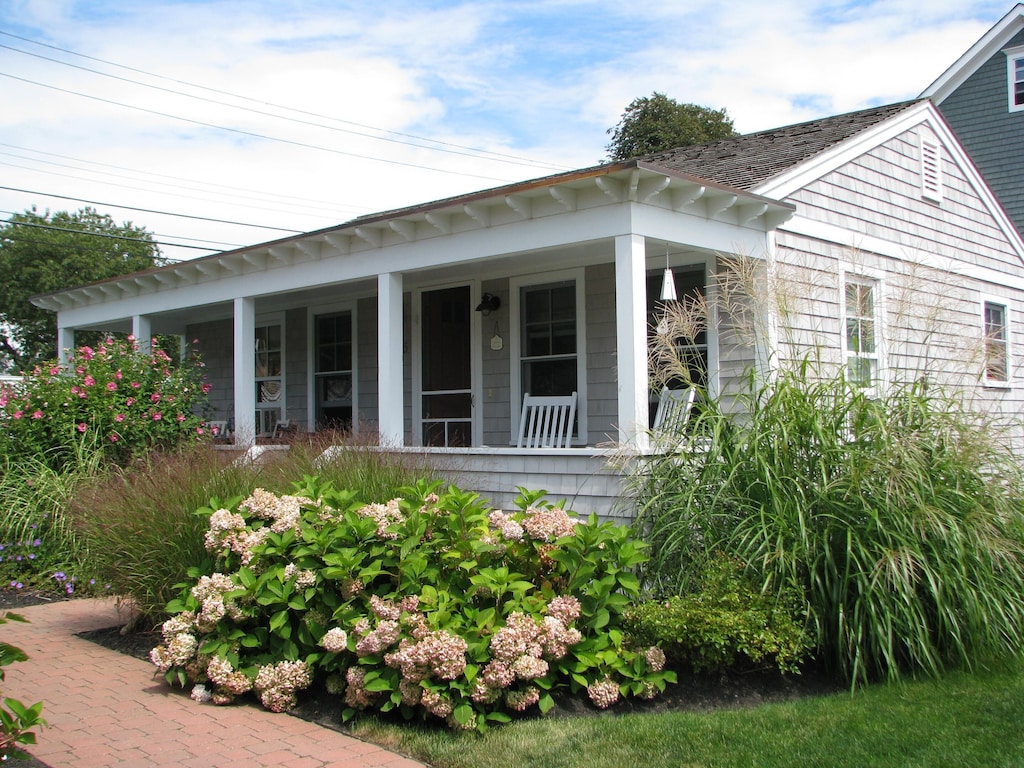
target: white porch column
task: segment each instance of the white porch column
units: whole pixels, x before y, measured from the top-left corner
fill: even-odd
[[[139,351],[145,354],[152,352],[152,330],[150,317],[146,315],[134,315],[132,318],[132,333],[135,338]]]
[[[74,328],[58,325],[57,332],[57,354],[59,361],[62,365],[67,365],[70,354],[74,352],[75,344],[75,332]]]
[[[647,428],[649,421],[646,313],[646,260],[645,237],[634,234],[615,237],[616,325],[617,330],[618,436],[620,445],[645,450],[649,442]]]
[[[239,447],[250,447],[255,444],[256,425],[255,418],[255,356],[254,352],[255,330],[255,302],[253,298],[242,297],[234,300],[233,348],[234,354],[233,374],[234,378],[234,444]]]
[[[380,444],[388,446],[404,446],[404,382],[403,359],[403,276],[399,273],[378,274],[378,424]]]

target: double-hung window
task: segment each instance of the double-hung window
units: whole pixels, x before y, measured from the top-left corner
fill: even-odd
[[[992,300],[983,300],[984,368],[984,378],[986,383],[997,385],[1006,385],[1009,380],[1009,352],[1008,309],[1007,304]]]
[[[586,351],[583,298],[583,273],[577,269],[552,275],[550,282],[531,284],[516,279],[511,282],[512,293],[517,299],[515,313],[517,337],[514,364],[518,364],[518,381],[513,382],[513,429],[517,427],[522,396],[526,394],[538,396],[578,394],[577,418],[573,430],[573,440],[579,442],[586,442]]]
[[[315,367],[316,424],[318,429],[351,429],[353,425],[353,327],[352,312],[345,311],[330,314],[318,315],[315,319],[315,344],[316,348]]]
[[[848,275],[844,279],[844,349],[846,373],[849,381],[857,387],[866,388],[874,387],[879,383],[880,371],[878,314],[878,281]]]
[[[531,286],[521,288],[522,328],[521,372],[523,392],[535,395],[566,395],[578,389],[578,357],[576,303],[576,289],[573,280],[549,285]]]

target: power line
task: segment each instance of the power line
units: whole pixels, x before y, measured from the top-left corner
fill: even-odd
[[[556,170],[569,170],[568,167],[503,153],[486,150],[372,126],[252,98],[179,79],[171,78],[137,68],[84,54],[0,30],[0,34],[63,53],[166,81],[261,105],[388,134],[467,151],[479,156],[489,155],[500,160]],[[21,53],[57,63],[152,88],[158,87],[101,72],[7,46],[0,46]],[[383,137],[350,131],[345,131],[377,140],[394,141]],[[427,147],[406,142],[399,142],[422,148],[443,151],[436,147]],[[170,92],[193,98],[202,98],[175,91]],[[270,116],[288,120],[295,119],[271,114]],[[328,126],[319,126],[336,131]],[[238,109],[246,108],[230,105]]]
[[[328,206],[321,200],[277,193],[271,196],[259,190],[236,187],[207,181],[203,181],[149,171],[141,171],[112,164],[78,158],[47,151],[0,142],[1,146],[37,154],[138,174],[143,174],[157,178],[186,182],[190,184],[222,189],[231,192],[246,192],[261,196],[272,202],[294,200],[307,208],[314,207],[333,213],[338,210],[367,211],[368,207],[349,204],[339,204]],[[33,158],[6,153],[13,157],[20,157],[36,162],[49,162]],[[56,163],[49,164],[74,168],[74,166],[62,166]]]
[[[240,222],[214,218],[174,213],[152,209],[129,206],[106,202],[102,202],[52,193],[42,192],[0,185],[0,189],[17,192],[75,201],[95,205],[104,206],[155,214],[210,222],[273,230],[293,234],[302,234],[302,230],[297,230],[278,227]]]
[[[177,247],[197,250],[214,251],[218,249],[199,246],[174,243],[160,242],[150,239],[134,238],[122,235],[59,227],[29,222],[15,221],[6,221],[7,229],[0,231],[0,236],[4,239],[17,240],[16,235],[11,235],[8,227],[23,227],[97,237],[150,245],[163,245],[169,247]],[[238,248],[232,244],[224,244]]]
[[[71,90],[6,73],[0,71],[0,76],[55,91],[170,119],[258,139],[327,152],[334,154],[424,170],[461,176],[489,181],[508,182],[508,179],[437,168],[404,161],[382,158],[325,147],[289,139],[280,138],[241,129],[219,125],[120,102]]]
[[[219,100],[195,95],[134,80],[33,53],[9,46],[0,44],[0,48],[5,49],[83,71],[131,84],[224,107],[240,110],[254,114],[309,126],[417,148],[504,163],[537,168],[551,169],[553,166],[528,160],[508,159],[500,157],[482,158],[477,149],[471,152],[441,147],[432,147],[401,140],[331,126],[308,120],[289,117],[262,110],[225,103]],[[278,107],[282,109],[290,109],[286,107]]]
[[[0,162],[0,164],[32,171],[36,173],[42,173],[94,183],[99,183],[126,189],[151,193],[155,190],[124,184],[119,184],[107,181],[98,181],[91,179],[86,179],[68,174],[29,168],[10,163]],[[191,201],[200,200],[224,204],[224,201],[212,200],[195,196],[160,190],[158,194],[174,197],[186,197]],[[246,207],[256,210],[265,210],[280,213],[280,207],[270,208],[246,204]],[[313,218],[326,219],[328,216],[317,214],[300,213],[292,215],[301,215]],[[237,204],[228,202],[232,206]]]

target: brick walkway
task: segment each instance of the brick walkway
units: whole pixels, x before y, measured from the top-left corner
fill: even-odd
[[[3,694],[29,704],[42,700],[48,726],[37,730],[38,744],[30,748],[33,755],[54,768],[74,766],[78,768],[176,766],[201,768],[251,768],[255,766],[367,768],[422,768],[422,764],[362,741],[285,714],[273,714],[254,704],[219,707],[194,703],[181,689],[171,689],[151,664],[74,636],[78,632],[120,624],[113,600],[82,600],[15,609],[31,623],[11,622],[0,628],[0,638],[26,651],[29,660],[7,666]]]

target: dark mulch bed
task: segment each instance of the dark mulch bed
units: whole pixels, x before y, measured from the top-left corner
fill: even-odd
[[[798,675],[784,675],[772,670],[755,670],[714,675],[679,674],[679,682],[654,700],[627,699],[607,711],[595,708],[586,697],[562,695],[548,717],[611,716],[634,713],[662,713],[675,711],[706,712],[718,710],[755,707],[765,703],[786,701],[812,696],[834,693],[844,689],[837,681],[811,666]],[[121,627],[110,627],[78,634],[83,638],[128,655],[148,661],[150,650],[162,641],[158,632],[123,632]],[[325,727],[344,732],[341,716],[343,705],[341,697],[329,695],[321,689],[315,688],[305,692],[292,714]],[[32,605],[59,598],[32,594],[12,595],[0,589],[0,609],[16,608],[22,605]],[[32,761],[11,761],[5,764],[27,768],[49,768],[43,763]]]

